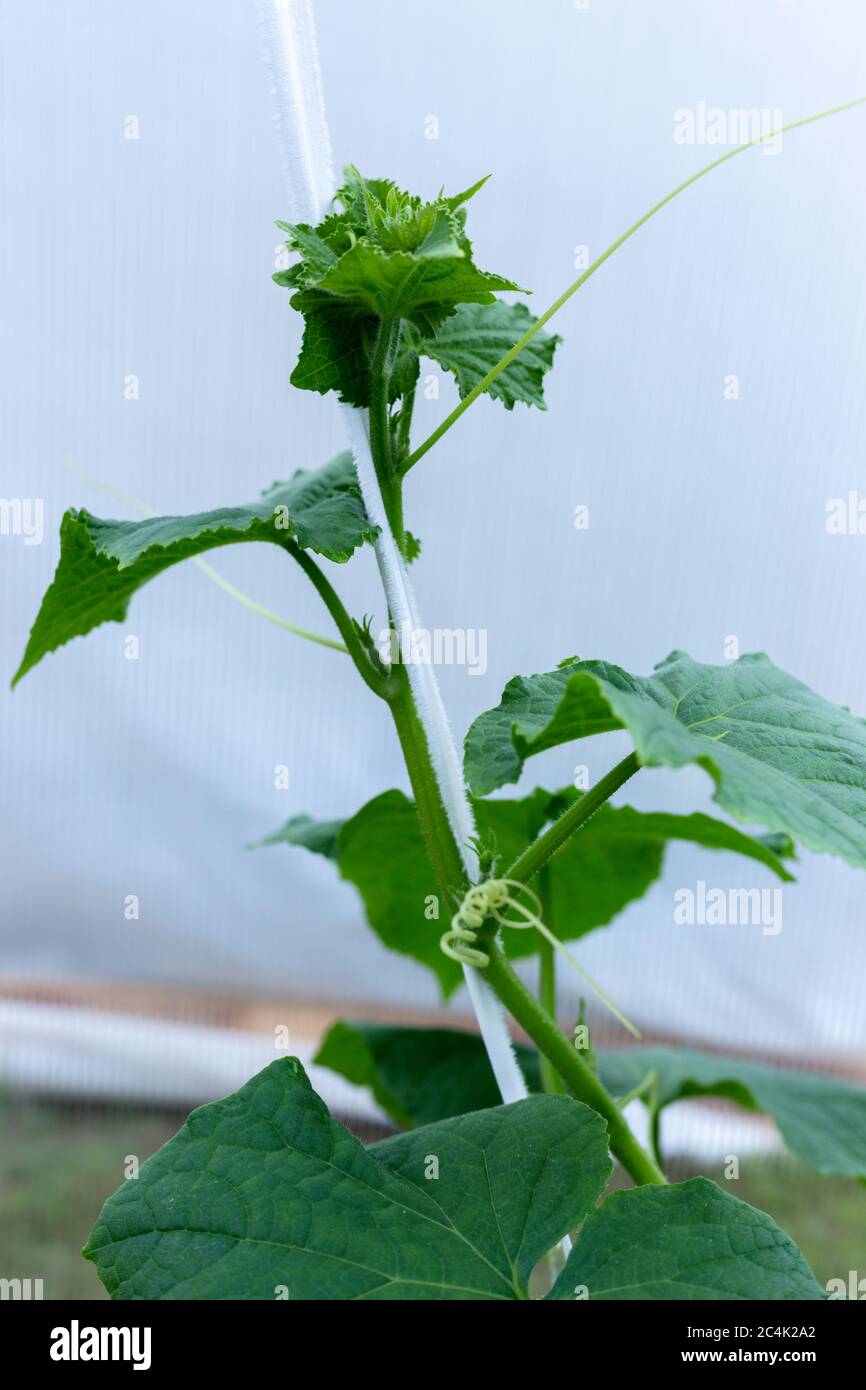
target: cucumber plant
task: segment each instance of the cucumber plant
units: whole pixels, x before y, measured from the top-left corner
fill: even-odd
[[[464,775],[476,832],[477,880],[471,884],[440,790],[430,739],[401,643],[381,648],[368,620],[350,615],[321,561],[343,566],[387,529],[405,570],[421,549],[404,516],[405,477],[480,394],[544,409],[543,388],[561,341],[543,329],[556,310],[671,194],[639,221],[537,320],[523,304],[496,298],[521,287],[477,265],[466,230],[467,206],[483,185],[428,201],[349,167],[332,209],[317,226],[282,223],[293,263],[274,277],[305,321],[294,386],[338,398],[364,418],[385,514],[378,523],[368,515],[351,451],[273,486],[254,502],[200,514],[117,522],[72,509],[62,518],[59,565],[33,626],[16,680],[62,644],[126,613],[132,594],[163,570],[219,546],[259,541],[279,546],[313,583],[338,632],[328,643],[350,658],[370,697],[385,702],[403,752],[412,795],[388,789],[346,819],[322,821],[298,813],[267,840],[325,856],[358,891],[379,942],[433,972],[446,999],[460,983],[462,967],[479,972],[528,1039],[516,1052],[530,1095],[502,1106],[482,1040],[461,1031],[337,1023],[324,1039],[317,1061],[371,1092],[400,1132],[366,1149],[328,1113],[296,1058],[278,1059],[229,1098],[204,1107],[106,1203],[84,1251],[116,1298],[528,1299],[533,1272],[546,1299],[821,1299],[825,1294],[795,1244],[771,1219],[706,1178],[667,1182],[658,1140],[661,1110],[684,1096],[717,1095],[774,1117],[785,1144],[818,1172],[866,1177],[866,1092],[848,1083],[670,1047],[625,1046],[596,1052],[582,1018],[568,1035],[556,1021],[556,962],[584,935],[609,923],[659,876],[670,841],[741,854],[787,882],[796,844],[866,867],[866,724],[756,654],[716,667],[675,651],[644,677],[604,660],[571,659],[508,683],[498,706],[478,715],[465,739]],[[492,795],[518,780],[528,759],[549,748],[610,731],[626,731],[633,749],[589,790],[540,788],[516,797]],[[711,777],[716,805],[729,815],[644,813],[610,799],[631,778],[697,764]],[[461,402],[425,442],[412,443],[413,404],[423,357],[455,377]],[[626,1120],[625,1103],[639,1097],[648,1109],[650,1141],[643,1145]],[[614,1157],[635,1185],[603,1198]],[[537,995],[514,966],[538,956]]]

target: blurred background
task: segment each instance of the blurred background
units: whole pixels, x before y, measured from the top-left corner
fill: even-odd
[[[327,1022],[341,1015],[416,1021],[439,1009],[432,977],[382,946],[365,926],[357,897],[324,860],[294,850],[244,848],[298,812],[339,818],[405,778],[389,721],[340,654],[302,642],[246,611],[189,564],[174,569],[135,598],[128,617],[62,649],[1,697],[4,804],[0,824],[0,1271],[45,1278],[46,1297],[99,1297],[97,1278],[76,1252],[129,1155],[145,1158],[177,1127],[190,1105],[227,1092],[273,1058],[277,1028],[307,1060]],[[674,647],[710,663],[759,649],[832,700],[866,713],[866,668],[857,602],[866,578],[866,536],[827,534],[828,505],[865,487],[866,278],[863,273],[866,107],[786,135],[779,150],[747,152],[678,199],[609,262],[557,317],[564,342],[546,386],[547,414],[481,400],[409,478],[406,520],[424,543],[413,577],[426,623],[487,630],[487,672],[441,668],[443,694],[458,738],[513,674],[547,670],[575,652],[646,673]],[[273,219],[291,217],[253,0],[0,0],[0,155],[3,176],[0,353],[3,498],[42,500],[41,544],[5,524],[0,539],[1,667],[11,676],[58,556],[57,527],[67,505],[133,518],[125,493],[167,513],[247,501],[274,479],[323,462],[343,446],[338,414],[319,397],[289,388],[301,323],[271,279],[281,244]],[[536,313],[660,196],[723,151],[676,139],[683,111],[756,107],[789,121],[866,93],[866,15],[857,0],[662,0],[439,0],[314,0],[334,157],[428,195],[494,175],[469,212],[478,263],[532,288]],[[702,878],[722,888],[742,881],[739,861],[673,845],[663,878],[611,926],[582,943],[581,957],[649,1036],[866,1079],[862,874],[804,852],[784,896],[783,932],[674,925],[673,892]],[[716,1173],[725,1152],[751,1153],[738,1194],[765,1207],[800,1241],[822,1280],[864,1263],[864,1195],[851,1180],[808,1180],[777,1154],[773,1129],[741,1112],[689,1102],[666,1112],[665,1146],[682,1170]],[[214,568],[287,621],[328,632],[328,618],[296,569],[268,546],[219,551]],[[705,773],[650,771],[627,789],[640,809],[710,809]],[[570,784],[578,760],[599,777],[626,749],[615,736],[535,758],[521,786]],[[384,621],[372,553],[328,570],[353,612]],[[383,1122],[373,1103],[326,1072],[313,1073],[325,1100],[363,1135]],[[453,407],[457,392],[443,375],[439,397],[416,403],[419,440]],[[573,1019],[577,998],[563,980],[562,1018]],[[750,864],[749,887],[776,883]],[[469,1025],[462,992],[449,1013]]]

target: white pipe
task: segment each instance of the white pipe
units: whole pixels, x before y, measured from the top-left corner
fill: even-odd
[[[290,188],[291,211],[296,220],[316,224],[325,213],[335,188],[311,0],[257,0],[265,60],[272,78],[276,128]],[[443,804],[470,880],[478,878],[477,859],[468,841],[476,831],[459,760],[434,672],[428,664],[408,663],[411,686],[426,737]],[[390,610],[399,631],[418,631],[420,622],[408,575],[389,526],[369,445],[365,413],[343,405],[341,413],[355,461],[361,491],[369,519],[381,529],[375,550]],[[528,1090],[515,1056],[502,1007],[478,971],[464,965],[464,977],[502,1099],[507,1103],[525,1098]]]

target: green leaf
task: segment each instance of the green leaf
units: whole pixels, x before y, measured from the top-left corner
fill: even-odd
[[[357,486],[351,453],[344,452],[318,471],[297,471],[289,482],[275,483],[255,503],[186,516],[155,517],[136,522],[104,520],[74,509],[64,515],[61,525],[61,554],[55,576],[44,597],[13,685],[47,653],[107,621],[123,621],[132,595],[146,582],[180,561],[221,546],[248,541],[263,541],[284,545],[289,538],[335,562],[346,562],[361,543],[374,537]]]
[[[479,179],[466,190],[445,200],[449,208],[456,210],[475,196],[480,189],[484,186],[491,176],[488,174]]]
[[[492,304],[495,291],[521,288],[503,277],[479,270],[461,253],[444,254],[438,242],[430,254],[421,249],[417,252],[385,252],[373,244],[360,241],[317,281],[317,289],[339,297],[347,307],[385,319],[409,318],[425,329],[438,322],[459,303]]]
[[[84,1250],[112,1297],[122,1299],[273,1300],[284,1288],[292,1300],[524,1299],[530,1271],[547,1250],[588,1214],[610,1171],[604,1123],[596,1113],[566,1097],[543,1097],[448,1121],[366,1150],[328,1114],[296,1058],[277,1060],[232,1096],[194,1112],[179,1133],[106,1203]],[[438,1177],[429,1176],[431,1155],[438,1161]]]
[[[399,189],[391,181],[365,179],[350,165],[335,200],[343,206],[316,227],[279,223],[289,233],[288,248],[302,256],[299,263],[273,276],[276,282],[295,291],[290,304],[305,316],[305,330],[300,357],[291,378],[294,385],[322,393],[336,391],[342,400],[359,407],[370,403],[370,365],[381,320],[400,320],[401,336],[388,385],[391,402],[406,395],[414,387],[418,371],[417,338],[434,335],[441,322],[461,304],[494,306],[495,291],[520,288],[511,280],[481,270],[473,264],[471,244],[465,234],[465,203],[484,181],[454,198],[438,197],[430,203]],[[464,334],[462,369],[471,370]],[[537,350],[532,362],[543,360],[546,348]],[[520,380],[531,375],[528,357]]]
[[[465,397],[517,342],[536,321],[524,305],[497,301],[491,304],[461,304],[439,327],[433,336],[422,339],[419,350],[455,376],[461,398]],[[562,340],[559,336],[539,332],[487,389],[487,394],[501,401],[509,411],[518,401],[544,409],[543,377],[552,366],[555,349]]]
[[[628,1096],[651,1071],[659,1078],[655,1101],[660,1107],[698,1096],[715,1096],[773,1117],[787,1148],[817,1172],[866,1179],[866,1088],[831,1076],[773,1067],[736,1058],[662,1046],[642,1046],[600,1051],[598,1055],[601,1080],[614,1097]],[[443,1029],[422,1029],[339,1021],[325,1037],[316,1060],[358,1085],[369,1086],[379,1104],[401,1125],[417,1125],[497,1104],[499,1096],[483,1044],[476,1035]],[[540,1090],[539,1058],[534,1048],[517,1045],[517,1057],[531,1090]]]
[[[479,716],[467,734],[465,769],[470,786],[479,794],[518,779],[526,757],[574,739],[619,728],[628,730],[642,765],[680,767],[697,762],[716,782],[715,800],[737,820],[760,824],[787,835],[811,849],[838,854],[854,866],[866,866],[866,724],[775,667],[764,654],[748,655],[727,666],[705,666],[675,651],[648,677],[636,677],[615,666],[600,661],[568,662],[552,673],[511,680],[498,707]]]
[[[792,878],[778,854],[762,842],[723,822],[702,814],[683,816],[666,813],[641,813],[630,807],[604,806],[547,863],[547,925],[561,940],[573,940],[611,922],[629,903],[640,898],[662,872],[666,845],[675,840],[691,842],[709,849],[735,852],[759,862],[786,881]],[[579,797],[577,792],[546,793],[539,789],[523,800],[474,800],[473,805],[481,834],[492,834],[501,856],[496,872],[502,874],[548,821],[554,820],[565,806]],[[506,952],[515,959],[536,953],[539,936],[531,931],[505,931],[501,935]]]
[[[368,920],[384,944],[433,969],[447,998],[463,979],[459,967],[442,952],[439,943],[457,904],[440,902],[413,801],[395,789],[372,800],[348,822],[316,822],[305,816],[293,817],[282,828],[258,843],[298,845],[337,860],[341,875],[356,885],[363,899]],[[551,860],[548,867],[548,926],[563,940],[574,940],[609,922],[631,902],[639,898],[662,871],[665,845],[674,838],[743,854],[773,870],[782,880],[791,878],[779,856],[764,843],[704,814],[681,816],[605,806]],[[544,827],[581,794],[572,790],[552,794],[540,788],[524,799],[474,800],[473,807],[481,840],[494,845],[498,856],[496,872],[502,874]],[[536,953],[539,939],[534,931],[503,931],[503,948],[514,959]]]
[[[447,1029],[429,1029],[380,1025],[350,1021],[337,1021],[327,1033],[314,1060],[359,1086],[367,1086],[380,1106],[402,1127],[409,1128],[498,1105],[501,1098],[482,1041],[475,1035]],[[541,1091],[538,1058],[536,1049],[518,1044],[514,1048],[531,1091]]]
[[[301,289],[291,299],[292,306],[304,315],[305,325],[300,355],[290,379],[295,387],[324,394],[335,390],[341,400],[357,407],[366,407],[370,401],[370,364],[376,329],[376,320],[346,309],[341,303],[315,289]]]
[[[337,846],[339,833],[344,823],[340,820],[317,820],[307,815],[297,815],[292,817],[276,832],[253,843],[248,848],[256,848],[278,844],[284,844],[302,847],[336,862],[338,857]]]
[[[289,234],[289,246],[300,253],[307,265],[318,274],[324,274],[339,258],[336,253],[328,243],[314,228],[307,224],[292,224],[278,220],[276,225]]]
[[[440,1211],[455,1230],[470,1235],[474,1247],[518,1294],[525,1293],[533,1268],[562,1238],[589,1214],[612,1172],[605,1122],[596,1112],[566,1096],[536,1096],[516,1103],[450,1119],[372,1144],[369,1152],[425,1195],[431,1192]],[[424,1174],[431,1156],[438,1160],[438,1178],[434,1185]]]
[[[795,881],[783,862],[783,857],[793,857],[794,847],[788,836],[752,836],[744,833],[734,826],[702,813],[684,815],[662,812],[639,812],[628,806],[614,808],[606,804],[596,815],[604,815],[602,822],[607,837],[638,843],[653,839],[665,842],[677,841],[693,843],[708,849],[737,853],[763,864],[784,881]],[[590,830],[597,816],[585,828]]]
[[[445,998],[462,982],[462,969],[440,950],[440,940],[455,906],[441,902],[413,802],[401,792],[393,789],[373,799],[343,825],[336,842],[340,875],[355,885],[362,897],[368,921],[385,946],[430,967],[439,980]]]
[[[645,1186],[612,1194],[586,1221],[549,1299],[574,1300],[577,1289],[586,1288],[588,1300],[758,1300],[765,1301],[820,1300],[826,1296],[794,1242],[766,1214],[726,1193],[707,1179],[699,1178],[664,1187]]]
[[[819,1173],[866,1178],[866,1089],[831,1076],[779,1068],[729,1057],[703,1053],[697,1050],[662,1047],[639,1047],[605,1052],[601,1056],[601,1074],[605,1085],[614,1095],[627,1095],[650,1070],[659,1078],[658,1099],[661,1107],[685,1098],[704,1095],[724,1097],[748,1109],[764,1112],[774,1118],[786,1146]]]
[[[305,325],[300,356],[291,376],[292,385],[324,394],[335,390],[341,401],[363,408],[370,404],[371,382],[370,370],[378,324],[376,318],[313,288],[299,290],[291,300],[291,305],[305,316]],[[392,402],[409,393],[416,383],[419,371],[418,345],[421,337],[411,323],[405,322],[389,382],[388,399]]]

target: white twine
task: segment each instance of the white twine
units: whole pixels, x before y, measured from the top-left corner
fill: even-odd
[[[276,129],[289,184],[292,216],[298,221],[316,224],[325,213],[335,191],[335,185],[311,0],[257,0],[264,56],[271,77]],[[428,664],[408,662],[410,683],[427,740],[441,798],[470,882],[478,878],[477,857],[469,842],[476,830],[461,767],[434,670]],[[341,414],[355,460],[360,488],[369,519],[380,528],[376,549],[377,560],[391,614],[399,630],[417,631],[421,624],[406,567],[389,526],[369,444],[366,413],[343,404]],[[503,1101],[509,1103],[527,1097],[526,1083],[517,1063],[501,1004],[476,970],[464,965],[464,976],[478,1024]]]

